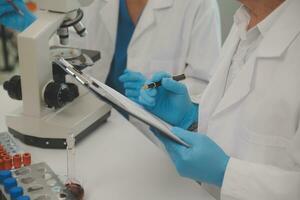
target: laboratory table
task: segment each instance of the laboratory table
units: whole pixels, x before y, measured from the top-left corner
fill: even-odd
[[[171,162],[166,154],[152,143],[137,129],[119,114],[114,110],[111,116],[105,124],[100,127],[83,141],[76,146],[76,164],[78,178],[82,183],[86,191],[86,200],[185,200],[213,200],[213,198],[197,183],[179,176]],[[19,143],[24,150],[32,153],[33,161],[37,162],[44,161],[57,173],[61,175],[66,175],[66,150],[53,150],[36,148]],[[23,104],[22,102],[11,100],[0,85],[0,132],[7,131],[5,120],[5,115]]]

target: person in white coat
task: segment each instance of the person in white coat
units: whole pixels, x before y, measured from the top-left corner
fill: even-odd
[[[174,142],[156,132],[157,137],[161,140],[175,165],[181,175],[203,183],[205,187],[210,188],[214,187],[222,200],[300,200],[300,68],[300,0],[238,0],[244,5],[237,11],[231,32],[224,45],[221,58],[217,70],[198,105],[191,101],[184,85],[170,79],[170,75],[163,73],[156,73],[148,83],[161,80],[163,86],[150,90],[142,91],[139,100],[147,109],[171,124],[181,128],[173,128],[173,133],[189,144],[190,148],[185,147]],[[198,121],[198,133],[186,131],[192,124]]]
[[[193,88],[197,88],[197,96],[206,87],[214,71],[217,58],[219,58],[221,47],[221,37],[219,11],[216,0],[102,0],[96,0],[93,4],[84,9],[85,13],[84,22],[88,31],[86,38],[79,38],[76,34],[72,34],[70,39],[71,45],[83,48],[98,50],[101,52],[101,60],[93,67],[92,72],[93,76],[124,94],[123,82],[129,81],[126,77],[120,82],[119,77],[126,69],[140,73],[133,73],[142,79],[156,72],[163,70],[173,74],[178,74],[185,73],[187,77],[186,82],[193,96]],[[139,93],[134,96],[138,97]]]

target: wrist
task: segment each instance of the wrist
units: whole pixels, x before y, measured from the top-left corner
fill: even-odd
[[[226,155],[225,154],[225,158],[224,156],[222,167],[223,166],[221,170],[221,174],[220,179],[216,184],[217,186],[221,188],[222,187],[225,175],[228,163],[230,159],[230,157]]]
[[[186,113],[183,119],[179,125],[179,127],[180,127],[187,130],[190,127],[194,124],[198,122],[199,105],[197,104],[192,103],[190,107]]]

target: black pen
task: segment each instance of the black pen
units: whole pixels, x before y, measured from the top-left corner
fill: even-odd
[[[160,81],[156,82],[155,82],[144,86],[143,89],[150,89],[155,88],[161,86],[162,82]],[[185,79],[186,78],[185,74],[180,74],[182,75],[173,76],[172,79],[176,81],[180,81]]]
[[[16,12],[22,16],[24,16],[24,14],[20,9],[13,1],[14,0],[6,0],[6,2],[12,6]]]

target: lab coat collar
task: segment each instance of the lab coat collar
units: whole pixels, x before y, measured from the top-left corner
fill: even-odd
[[[232,58],[235,52],[240,40],[238,27],[234,24],[226,41],[223,47],[222,52],[218,67],[214,75],[210,81],[210,83],[204,93],[201,99],[200,105],[205,105],[201,107],[201,110],[199,124],[199,132],[206,132],[208,127],[208,123],[210,119],[222,111],[232,101],[227,100],[224,103],[224,95],[227,77]]]
[[[250,81],[249,77],[245,77],[245,73],[241,78],[241,72],[239,75],[234,81],[226,93],[225,92],[226,84],[230,66],[232,61],[232,58],[238,46],[240,40],[238,27],[234,24],[231,32],[231,36],[223,48],[227,50],[222,52],[225,54],[223,59],[221,61],[220,71],[216,74],[215,81],[211,82],[213,83],[215,88],[214,91],[218,91],[212,95],[217,96],[215,104],[215,110],[212,110],[212,116],[214,117],[244,97],[248,93],[249,89],[249,81]],[[245,70],[248,66],[244,68]]]
[[[291,43],[296,36],[300,31],[300,23],[298,17],[297,19],[300,6],[300,0],[290,0],[285,3],[289,3],[285,9],[288,9],[281,13],[281,15],[273,25],[267,35],[263,38],[262,42],[258,48],[258,51],[252,55],[246,65],[233,82],[228,90],[221,99],[213,115],[216,116],[244,99],[251,91],[253,84],[252,84],[256,65],[258,58],[265,57],[269,58],[280,57],[287,48]],[[226,63],[228,64],[227,68],[225,67],[227,73],[224,73],[224,76],[227,76],[230,64]],[[226,81],[223,77],[223,84],[226,85]],[[219,87],[224,88],[220,84]],[[224,92],[223,88],[220,92]]]
[[[156,0],[155,2],[154,0],[153,9],[163,9],[172,7],[174,3],[174,0]],[[152,0],[148,0],[150,1]]]
[[[155,11],[158,11],[170,8],[174,5],[174,0],[149,0],[146,6],[140,19],[140,21],[137,25],[131,40],[130,45],[131,47],[145,31],[153,25],[154,25],[156,21],[155,16]],[[104,23],[110,35],[112,40],[113,46],[115,46],[115,40],[117,31],[119,11],[119,0],[101,0],[103,4],[103,6],[101,7],[99,12],[101,17],[102,22]]]
[[[156,5],[155,8],[164,8],[172,6],[175,0],[159,0],[154,4]],[[106,2],[112,1],[113,0],[102,0]],[[151,1],[153,0],[148,0]]]
[[[130,45],[131,46],[151,27],[156,23],[155,13],[156,11],[160,11],[171,8],[174,4],[174,1],[176,0],[149,0],[143,12],[137,25],[131,40]]]
[[[214,116],[218,114],[239,102],[247,96],[250,92],[252,88],[252,84],[257,58],[256,53],[254,53],[247,63],[245,67],[239,73],[239,74],[232,83],[232,84],[225,93],[216,110],[214,114]],[[226,74],[228,74],[229,68],[228,66],[228,70]],[[225,80],[224,85],[226,85],[226,81]]]
[[[280,17],[274,23],[270,29],[268,33],[266,33],[262,42],[258,50],[258,57],[270,58],[275,57],[280,57],[289,46],[297,35],[300,33],[300,22],[299,18],[300,2],[299,0],[288,0],[281,6],[284,6]]]
[[[111,38],[111,40],[113,44],[114,47],[115,45],[115,41],[117,30],[118,19],[119,13],[119,0],[101,0],[103,4],[100,8],[99,12],[100,14],[101,19],[100,19],[103,24],[105,24],[105,26]]]

